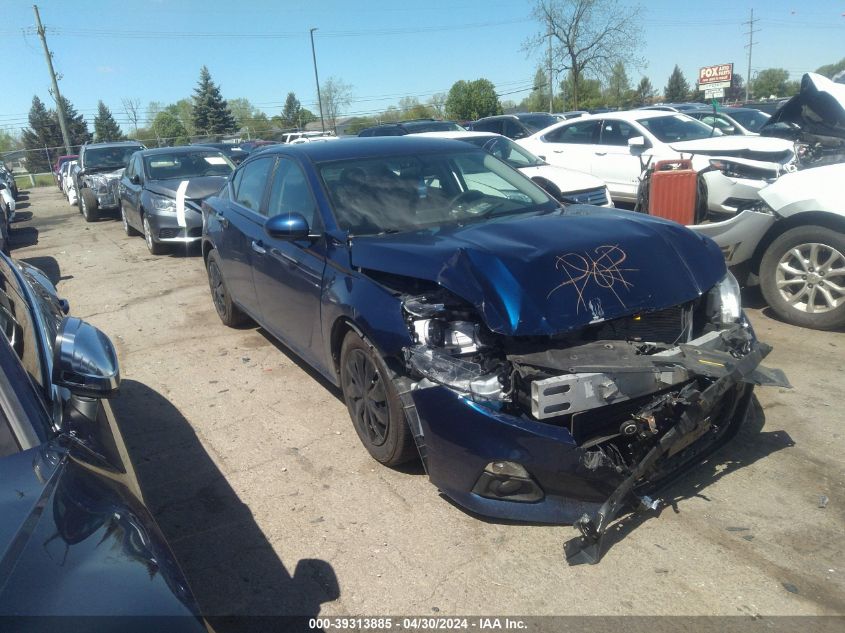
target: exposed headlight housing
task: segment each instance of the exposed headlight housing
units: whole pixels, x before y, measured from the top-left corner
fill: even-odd
[[[102,176],[92,176],[90,180],[91,184],[91,188],[97,193],[108,193],[108,186],[109,182],[108,179]]]
[[[413,329],[418,343],[431,347],[441,348],[450,353],[457,354],[473,353],[478,350],[477,337],[477,324],[467,321],[449,321],[431,318],[433,319],[421,319],[413,321]]]
[[[707,294],[707,313],[710,320],[716,323],[727,325],[739,322],[742,318],[741,295],[740,285],[732,273],[728,272]]]
[[[152,194],[150,197],[152,204],[153,210],[157,212],[176,213],[176,203],[173,199],[158,195]]]

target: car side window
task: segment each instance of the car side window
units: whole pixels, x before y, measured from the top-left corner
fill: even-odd
[[[504,121],[504,135],[513,139],[520,139],[529,136],[529,134],[524,126],[517,121],[509,120]]]
[[[501,120],[492,120],[490,121],[482,121],[477,123],[473,125],[473,131],[479,131],[501,133],[502,129]]]
[[[131,181],[132,177],[136,174],[136,170],[135,172],[136,159],[131,159],[125,171],[125,175],[127,179]]]
[[[603,145],[622,146],[627,146],[629,139],[637,136],[641,136],[633,127],[624,121],[614,120],[604,120],[602,123],[601,136],[599,144]]]
[[[266,157],[245,164],[235,177],[234,190],[235,201],[242,206],[257,212],[262,212],[261,205],[270,171],[273,165],[273,158]]]
[[[9,280],[6,274],[4,270],[0,274],[0,328],[21,362],[25,370],[42,395],[47,397],[47,382],[36,330],[36,325],[33,320],[28,306],[15,282]]]
[[[290,213],[298,213],[305,217],[310,227],[314,227],[319,221],[316,204],[302,168],[290,159],[281,158],[275,171],[274,178],[270,193],[267,212],[268,217]]]
[[[600,122],[595,120],[580,121],[555,129],[543,136],[544,142],[578,144],[593,144],[597,142],[599,134]]]

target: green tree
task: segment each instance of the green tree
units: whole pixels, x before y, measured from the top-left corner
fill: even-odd
[[[175,114],[176,114],[189,136],[194,136],[196,133],[193,123],[193,104],[190,98],[184,98],[179,100],[173,105]]]
[[[435,114],[434,110],[429,106],[420,103],[417,97],[408,96],[400,99],[399,104],[399,108],[401,112],[401,118],[406,119],[410,119],[433,118]]]
[[[617,107],[626,107],[633,99],[631,92],[630,84],[623,61],[617,61],[613,66],[608,81],[607,92],[608,104]]]
[[[62,136],[57,122],[38,97],[34,95],[28,117],[29,128],[22,130],[22,139],[24,147],[27,151],[27,168],[30,172],[35,173],[50,171],[53,163],[58,156],[64,153]]]
[[[502,113],[501,105],[493,83],[486,79],[481,78],[473,81],[467,81],[461,80],[454,83],[450,89],[445,104],[445,111],[448,118],[461,121],[472,120]]]
[[[284,124],[284,127],[301,127],[305,124],[301,124],[300,119],[302,111],[302,107],[294,92],[288,92],[283,109],[281,114],[281,118]]]
[[[436,117],[441,118],[445,115],[445,109],[446,93],[435,93],[429,98],[428,104],[434,112]]]
[[[752,83],[751,87],[756,98],[764,99],[772,97],[778,97],[787,96],[788,92],[789,74],[787,70],[780,68],[770,68],[759,71]]]
[[[837,62],[830,64],[824,65],[818,68],[815,72],[824,76],[831,79],[837,74],[845,70],[845,57]]]
[[[57,108],[61,106],[65,114],[65,121],[72,150],[81,145],[92,140],[92,136],[89,131],[87,123],[82,115],[77,112],[70,101],[66,97],[62,96],[57,104]],[[51,109],[51,115],[56,125],[60,125],[57,111]]]
[[[519,104],[519,109],[532,112],[544,112],[549,110],[549,92],[548,77],[543,68],[538,68],[534,74],[533,83],[533,88],[530,94]]]
[[[198,134],[205,134],[214,135],[232,132],[237,126],[226,101],[222,96],[220,89],[212,80],[208,67],[202,66],[198,86],[194,89],[193,102],[193,122],[195,130]]]
[[[0,130],[0,153],[3,153],[19,149],[21,145],[18,139],[16,138],[10,133],[4,130]]]
[[[652,100],[656,94],[656,92],[649,78],[644,76],[643,76],[635,89],[634,104],[632,105],[641,106],[651,104]]]
[[[664,101],[670,103],[687,101],[690,90],[690,86],[678,65],[676,64],[669,78],[666,86],[664,90]]]
[[[535,0],[532,13],[540,27],[537,33],[524,44],[524,49],[545,53],[550,32],[553,41],[552,54],[554,67],[559,71],[567,71],[571,78],[569,85],[572,89],[567,94],[573,109],[584,108],[581,91],[584,79],[588,77],[604,77],[609,69],[618,62],[639,65],[640,61],[636,55],[643,42],[639,5],[622,6],[618,0]]]
[[[187,132],[178,115],[174,110],[173,106],[158,113],[152,123],[150,131],[155,137],[158,147],[164,147],[187,144],[189,140]]]
[[[587,110],[599,107],[603,107],[607,105],[606,99],[602,91],[601,81],[597,79],[589,79],[582,76],[578,90],[579,94],[578,109],[582,109]],[[565,80],[561,82],[560,88],[562,94],[571,95],[575,92],[574,79],[571,72]],[[572,105],[571,99],[569,104]]]
[[[96,141],[117,141],[126,139],[108,107],[100,100],[98,103],[98,111],[94,121],[94,133]]]
[[[745,90],[743,77],[738,73],[732,73],[731,86],[725,89],[725,103],[738,101],[744,98],[744,90]]]
[[[346,128],[346,134],[356,134],[363,129],[376,125],[378,123],[376,119],[372,117],[351,117],[347,123]]]

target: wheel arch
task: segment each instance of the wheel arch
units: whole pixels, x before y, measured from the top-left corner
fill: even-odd
[[[751,259],[751,270],[754,274],[759,275],[760,269],[760,264],[765,253],[773,242],[784,233],[794,228],[802,226],[819,226],[845,234],[845,216],[839,215],[824,211],[806,211],[775,222],[759,242]]]

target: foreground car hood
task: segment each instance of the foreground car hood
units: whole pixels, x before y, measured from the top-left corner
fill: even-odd
[[[715,284],[725,273],[724,258],[715,243],[678,224],[630,212],[576,204],[554,214],[530,217],[513,217],[495,221],[399,234],[353,238],[350,261],[354,267],[436,282],[473,305],[491,330],[505,335],[547,335],[580,328],[587,324],[643,312],[663,309],[697,298]]]
[[[150,181],[145,183],[145,188],[149,191],[156,194],[165,196],[175,198],[177,190],[182,182],[186,180],[189,182],[186,192],[186,197],[195,200],[201,200],[218,193],[228,178],[225,176],[204,176],[187,179],[174,179]]]
[[[775,155],[793,151],[793,144],[788,140],[755,136],[736,136],[732,135],[706,138],[695,140],[672,143],[668,145],[675,151],[687,153],[702,153],[723,155],[727,156],[749,152],[756,154],[763,153],[769,153]]]
[[[548,180],[553,183],[564,193],[569,192],[582,191],[591,189],[604,188],[606,183],[596,177],[586,173],[560,167],[549,165],[529,167],[523,167],[518,170],[530,178],[540,177]]]

